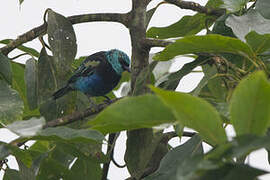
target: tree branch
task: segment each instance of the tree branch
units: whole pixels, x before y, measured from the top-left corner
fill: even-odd
[[[88,14],[78,15],[67,17],[67,18],[72,24],[76,24],[89,22],[102,21],[118,22],[121,23],[127,27],[128,27],[129,23],[129,13],[122,14],[118,13],[99,13],[97,14]],[[36,27],[29,31],[21,35],[16,39],[12,41],[4,47],[0,48],[0,52],[4,54],[5,55],[7,55],[13,50],[19,46],[36,38],[42,35],[46,34],[47,28],[47,24],[45,21],[45,23],[37,27]]]
[[[181,8],[182,9],[188,9],[209,15],[216,16],[218,17],[224,14],[224,9],[216,9],[208,8],[197,3],[189,1],[177,0],[164,0],[167,2],[175,5]]]
[[[109,171],[110,162],[113,158],[114,148],[114,141],[116,137],[117,139],[116,133],[111,133],[110,135],[109,133],[108,143],[106,155],[108,155],[110,157],[108,162],[103,164],[102,175],[102,176],[101,180],[107,180],[108,171]]]
[[[43,129],[50,127],[62,126],[63,125],[69,124],[78,120],[80,120],[86,117],[88,117],[92,115],[94,115],[100,112],[110,104],[106,103],[102,103],[97,106],[97,108],[89,108],[83,111],[79,111],[73,112],[73,113],[54,120],[48,121],[43,127]],[[113,103],[117,101],[119,99],[113,99],[112,102]]]
[[[172,40],[165,40],[150,38],[146,38],[144,42],[145,46],[150,48],[155,47],[165,47],[175,42]]]

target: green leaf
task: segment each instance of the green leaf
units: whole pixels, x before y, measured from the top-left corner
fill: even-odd
[[[116,132],[123,130],[127,130],[143,128],[147,128],[155,126],[166,123],[172,123],[176,120],[172,113],[156,96],[147,94],[149,95],[138,96],[136,97],[127,97],[120,100],[111,105],[101,112],[97,116],[93,121],[89,121],[87,124],[93,126],[90,128],[96,129],[100,131],[105,134],[107,133]]]
[[[235,35],[233,33],[232,29],[230,27],[226,26],[225,22],[226,20],[229,16],[229,14],[224,14],[224,15],[220,17],[216,20],[214,25],[213,28],[212,33],[217,34],[223,35],[224,36],[235,37]]]
[[[77,51],[76,36],[73,27],[71,23],[68,19],[61,15],[51,10],[48,10],[48,26],[47,30],[48,36],[48,41],[52,49],[53,55],[55,58],[57,71],[63,72],[61,74],[67,69],[70,70],[71,65],[74,60]]]
[[[35,57],[39,57],[39,52],[32,48],[25,46],[21,45],[17,47],[18,49]],[[6,44],[8,44],[12,42],[14,40],[10,39],[3,39],[5,40],[1,40],[0,43],[8,45]]]
[[[26,94],[27,100],[29,107],[30,110],[36,109],[38,107],[37,104],[38,97],[37,90],[38,92],[37,85],[37,80],[38,82],[37,73],[37,63],[35,59],[31,58],[32,59],[27,60],[25,66],[26,66],[25,69],[24,79],[26,86]]]
[[[16,157],[17,161],[19,160],[22,163],[28,168],[30,168],[32,165],[32,158],[29,152],[30,151],[20,149],[19,147],[10,146],[10,148],[12,151],[12,153],[11,154]]]
[[[78,179],[82,180],[97,179],[101,179],[102,175],[102,171],[99,163],[95,162],[91,157],[81,156],[80,156],[71,167],[70,171],[67,176],[67,180],[71,180]]]
[[[227,9],[228,11],[232,12],[236,12],[242,10],[246,5],[249,1],[250,0],[223,0],[224,2],[225,3],[221,6]]]
[[[55,90],[56,92],[57,87],[56,72],[53,58],[51,57],[53,56],[49,56],[44,48],[43,47],[40,53],[40,57],[39,57],[37,66],[38,68],[38,100],[39,104],[42,104],[43,102],[48,100],[52,95]]]
[[[25,1],[23,0],[19,0],[20,5]]]
[[[69,173],[69,169],[62,164],[56,160],[52,158],[48,157],[49,158],[45,158],[43,162],[41,164],[40,169],[36,178],[37,179],[46,180],[44,179],[49,180],[64,179],[65,174],[67,174]]]
[[[66,127],[56,127],[52,128],[48,128],[41,130],[38,132],[37,132],[36,136],[35,136],[30,139],[50,140],[54,141],[58,141],[79,142],[83,142],[90,143],[88,142],[94,143],[92,142],[97,142],[101,143],[104,139],[104,136],[99,132],[94,130],[88,129],[73,129]]]
[[[164,39],[168,38],[181,37],[189,35],[193,35],[196,34],[205,28],[205,22],[209,17],[203,14],[198,13],[193,16],[185,16],[182,18],[177,22],[169,26],[165,27],[154,27],[150,28],[147,32],[147,37],[154,38]],[[223,2],[220,0],[209,0],[206,6],[206,7],[211,8],[217,8]],[[212,23],[207,24],[210,26],[211,24]]]
[[[200,178],[203,180],[205,179],[210,180],[217,180],[215,179],[222,180],[237,180],[241,179],[248,180],[252,180],[256,179],[256,177],[267,173],[266,171],[252,167],[248,165],[242,164],[224,164],[226,165],[219,167],[221,168],[206,171],[200,173],[206,173]]]
[[[162,90],[157,88],[151,87],[151,88],[173,112],[179,122],[185,126],[189,127],[199,132],[200,136],[205,140],[212,145],[223,144],[227,139],[225,132],[222,126],[222,121],[217,111],[207,102],[202,99],[192,96],[188,94],[176,92]]]
[[[0,54],[0,78],[3,77],[6,82],[10,84],[12,84],[12,72],[10,60],[5,56],[1,53]]]
[[[168,46],[160,53],[154,57],[154,59],[159,60],[168,60],[178,55],[181,55],[193,53],[229,53],[241,55],[245,57],[253,57],[254,54],[251,48],[246,44],[240,40],[235,38],[222,36],[220,35],[212,34],[208,34],[210,35],[200,36],[189,36],[176,40],[176,42]]]
[[[17,120],[21,120],[22,119],[23,109],[23,102],[20,97],[18,93],[18,92],[13,89],[10,88],[9,85],[4,82],[5,81],[0,80],[0,122],[3,123],[7,124]]]
[[[231,100],[230,107],[231,121],[233,125],[237,135],[248,134],[252,134],[261,135],[265,134],[266,131],[270,124],[270,110],[269,112],[270,106],[270,85],[263,71],[259,71],[250,75],[246,78],[242,80],[236,88],[234,92]]]
[[[41,51],[37,66],[38,70],[38,102],[40,106],[40,112],[42,116],[44,116],[47,121],[72,113],[74,109],[75,103],[75,93],[70,93],[66,95],[58,100],[52,100],[52,94],[57,90],[61,88],[66,84],[67,80],[70,76],[70,66],[68,72],[59,73],[56,69],[55,61],[53,57],[48,55],[44,47]]]
[[[202,142],[198,136],[194,136],[188,141],[182,145],[179,146],[173,149],[166,154],[163,158],[160,163],[160,166],[157,171],[153,174],[144,179],[145,180],[165,180],[163,179],[177,180],[180,176],[182,180],[184,178],[186,174],[184,173],[190,172],[194,169],[194,165],[192,159],[195,156],[202,155],[203,153]]]
[[[249,135],[244,135],[238,136],[231,141],[225,144],[219,146],[213,149],[209,152],[207,153],[205,158],[208,159],[218,161],[222,158],[224,158],[228,159],[245,157],[246,156],[253,151],[263,148],[270,148],[269,135],[267,136],[259,137],[255,135],[247,134]]]
[[[248,33],[245,38],[246,38],[247,42],[252,48],[253,50],[257,55],[262,53],[270,49],[270,34],[261,35],[255,32],[255,31],[251,31],[253,32]]]
[[[269,19],[270,19],[270,13],[269,8],[270,10],[270,4],[268,0],[257,0],[256,3],[256,9],[264,18]]]
[[[31,118],[30,120],[18,121],[15,122],[11,124],[7,125],[7,128],[11,131],[22,137],[27,137],[36,135],[38,131],[42,129],[43,125],[45,125],[45,120],[42,116],[41,118]]]
[[[193,16],[185,16],[177,22],[169,26],[165,27],[154,27],[150,28],[147,32],[147,37],[154,38],[162,39],[178,37],[182,37],[188,35],[193,35],[197,33],[203,29],[204,27],[205,29],[205,24],[206,16],[203,14],[197,14]]]
[[[38,86],[39,91],[38,94],[39,98],[42,93],[42,101],[39,101],[41,105],[40,110],[41,114],[47,119],[45,120],[51,120],[71,113],[74,111],[76,102],[76,93],[70,93],[61,98],[60,98],[55,101],[51,99],[53,93],[57,90],[65,86],[68,80],[71,75],[72,65],[77,51],[76,36],[73,27],[71,23],[68,19],[61,15],[49,9],[48,12],[48,26],[47,30],[48,36],[48,41],[52,49],[53,57],[47,55],[45,50],[42,50],[41,55],[39,61],[41,60],[41,56],[43,56],[43,64],[41,63],[38,64],[38,79],[39,77]]]
[[[12,88],[13,88],[18,92],[20,96],[23,101],[24,105],[23,115],[23,119],[28,119],[34,116],[38,116],[40,115],[37,109],[32,111],[30,110],[27,98],[26,85],[24,77],[25,69],[25,65],[23,64],[18,63],[14,62],[11,62],[12,69],[13,73],[13,77]],[[33,76],[32,78],[34,78]]]
[[[3,159],[7,157],[7,156],[11,154],[21,161],[22,162],[28,167],[31,167],[32,163],[32,159],[30,154],[29,151],[21,149],[19,147],[9,144],[1,142],[0,143],[0,159]]]
[[[270,20],[268,19],[263,18],[256,10],[252,9],[245,14],[241,16],[230,15],[226,20],[226,25],[230,27],[233,31],[234,34],[241,40],[245,42],[245,37],[249,32],[254,31],[255,31],[260,34],[269,34],[270,32]]]

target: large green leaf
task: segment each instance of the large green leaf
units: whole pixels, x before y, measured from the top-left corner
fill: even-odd
[[[197,14],[193,16],[185,16],[182,18],[177,22],[169,26],[165,27],[154,27],[150,28],[147,32],[147,36],[153,38],[165,39],[168,38],[179,37],[196,34],[205,28],[205,21],[209,18],[207,15],[198,13],[199,14]],[[223,3],[221,0],[209,0],[206,6],[206,7],[211,8],[216,8]],[[211,24],[212,23],[207,24],[210,26]]]
[[[38,79],[37,74],[37,64],[36,60],[31,58],[32,59],[27,60],[25,66],[26,66],[25,69],[24,79],[26,86],[26,94],[27,100],[29,107],[29,109],[36,109],[37,107],[38,94],[37,93],[37,83]]]
[[[47,31],[48,35],[48,40],[52,50],[53,57],[47,55],[45,50],[41,51],[39,60],[38,65],[38,97],[40,97],[39,104],[42,104],[40,108],[40,112],[47,120],[51,120],[62,116],[68,114],[72,113],[75,107],[76,100],[75,93],[70,93],[59,99],[55,101],[51,99],[53,93],[57,90],[65,86],[67,81],[71,74],[71,66],[76,54],[77,50],[76,38],[74,30],[70,21],[63,16],[51,10],[48,10],[48,27]]]
[[[55,59],[55,62],[57,71],[62,72],[59,74],[64,75],[64,71],[69,70],[71,65],[74,60],[77,51],[76,36],[73,27],[71,23],[68,19],[61,15],[51,10],[48,10],[48,29],[47,27],[48,39],[49,43],[52,49],[53,55]]]
[[[227,139],[224,128],[222,126],[222,121],[217,111],[207,102],[200,98],[192,96],[188,94],[170,91],[167,91],[153,87],[151,88],[174,113],[178,121],[182,124],[195,130],[199,132],[200,136],[205,140],[212,145],[223,144]]]
[[[270,124],[270,84],[265,76],[264,72],[260,71],[250,75],[239,83],[233,94],[231,101],[230,107],[231,121],[238,136],[239,135],[246,134],[250,134],[263,135],[266,131]]]
[[[269,19],[270,19],[270,13],[269,8],[270,10],[270,5],[269,0],[257,0],[256,3],[256,9],[264,18]]]
[[[60,141],[79,142],[97,142],[101,143],[104,139],[104,136],[99,132],[94,130],[88,129],[73,129],[66,127],[55,127],[53,128],[47,128],[37,132],[36,136],[31,138],[32,139],[49,140],[56,141]]]
[[[108,133],[115,132],[123,130],[128,130],[142,128],[147,128],[155,126],[166,123],[172,123],[176,120],[172,113],[156,96],[152,95],[144,95],[142,96],[132,97],[128,97],[120,100],[111,105],[101,112],[97,116],[93,121],[89,121],[87,125],[91,125],[93,129],[96,129],[104,133]]]
[[[41,104],[46,101],[52,96],[53,92],[57,90],[58,86],[57,85],[56,72],[54,62],[52,56],[49,56],[44,48],[43,48],[40,53],[40,57],[39,57],[37,66],[38,68],[38,100],[39,104]]]
[[[144,179],[145,180],[162,180],[166,179],[173,180],[177,180],[179,177],[180,176],[182,180],[188,173],[186,172],[191,172],[195,169],[194,166],[194,161],[190,160],[195,156],[202,155],[203,153],[202,142],[198,136],[195,136],[192,138],[184,144],[177,147],[168,152],[161,161],[159,169],[153,174]]]
[[[244,8],[245,6],[249,1],[250,0],[223,0],[224,4],[221,6],[223,7],[227,9],[227,10],[231,12],[235,12],[240,10]]]
[[[12,72],[10,60],[5,56],[1,53],[0,54],[0,78],[3,77],[5,81],[9,83],[10,84],[12,84]]]
[[[253,57],[254,54],[251,48],[246,44],[240,40],[235,38],[227,37],[219,35],[213,34],[208,34],[210,35],[200,36],[188,36],[178,40],[174,43],[168,46],[160,53],[156,56],[155,55],[154,59],[159,60],[168,60],[178,55],[188,54],[195,53],[229,53],[241,55],[245,57]]]
[[[74,110],[75,102],[74,93],[70,93],[66,95],[58,100],[52,100],[52,94],[57,90],[63,87],[69,77],[70,71],[64,78],[64,76],[67,72],[63,74],[58,72],[57,74],[57,72],[55,63],[56,63],[53,57],[48,55],[44,47],[41,51],[37,66],[38,68],[38,102],[40,107],[40,111],[41,115],[45,117],[46,120],[51,120],[60,117],[64,115],[69,114]]]
[[[165,39],[167,38],[180,37],[188,35],[193,35],[197,33],[202,30],[205,26],[205,21],[207,17],[203,14],[197,14],[193,16],[184,16],[182,19],[175,23],[169,26],[165,27],[154,27],[150,28],[147,32],[147,37],[154,38]]]
[[[241,16],[230,15],[226,20],[226,25],[230,27],[233,31],[233,32],[240,40],[245,41],[245,37],[249,32],[254,31],[255,31],[260,34],[269,34],[270,32],[270,20],[268,19],[263,18],[260,13],[259,13],[255,10],[251,9],[245,14]]]
[[[261,35],[257,33],[254,31],[253,31],[248,34],[247,34],[245,38],[246,38],[248,44],[252,47],[253,51],[257,54],[260,54],[270,49],[270,34]]]
[[[0,81],[0,122],[5,123],[10,123],[17,120],[21,120],[22,119],[23,109],[23,102],[20,97],[18,93],[18,92],[13,89],[10,88],[8,84],[1,80]]]

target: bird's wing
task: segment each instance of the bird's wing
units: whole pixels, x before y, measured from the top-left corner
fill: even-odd
[[[105,51],[102,51],[95,53],[87,57],[82,63],[75,71],[73,75],[69,80],[68,83],[72,83],[75,82],[78,77],[84,76],[88,76],[92,75],[95,71],[96,67],[103,61],[104,61],[105,57]]]

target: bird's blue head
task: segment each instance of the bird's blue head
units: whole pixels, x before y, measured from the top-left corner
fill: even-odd
[[[127,54],[122,51],[116,49],[113,49],[108,51],[107,50],[106,55],[107,61],[109,62],[115,71],[118,75],[121,75],[124,70],[125,72],[125,70],[130,72],[129,66],[130,64],[130,59]]]

